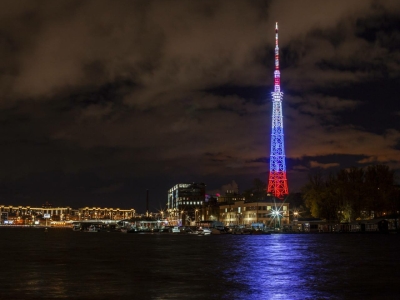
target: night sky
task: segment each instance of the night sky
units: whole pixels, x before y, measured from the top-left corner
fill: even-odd
[[[153,212],[165,206],[168,188],[180,182],[205,182],[209,194],[221,192],[234,182],[241,191],[251,186],[254,177],[268,181],[274,61],[274,24],[278,20],[281,63],[281,87],[284,93],[283,106],[288,186],[290,192],[298,192],[310,173],[320,169],[327,173],[353,166],[361,167],[378,163],[400,171],[400,106],[399,102],[400,62],[400,4],[399,0],[371,1],[364,0],[240,1],[34,1],[2,0],[0,8],[0,204],[38,206],[47,201],[56,206],[90,206],[134,208],[139,212],[145,211],[146,190],[150,190],[150,208]]]

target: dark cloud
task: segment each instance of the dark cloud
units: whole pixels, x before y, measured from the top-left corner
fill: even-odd
[[[153,203],[165,203],[168,188],[179,182],[197,181],[206,183],[208,191],[215,191],[237,184],[242,191],[256,177],[268,179],[270,139],[270,96],[273,80],[274,23],[279,20],[286,152],[290,191],[297,191],[307,178],[307,172],[319,167],[332,170],[353,165],[363,166],[370,163],[383,163],[400,170],[397,85],[400,75],[399,35],[400,7],[397,1],[303,1],[18,1],[1,1],[0,6],[0,108],[2,203],[40,204],[45,201],[75,205],[131,206],[143,210],[146,189],[150,189]]]

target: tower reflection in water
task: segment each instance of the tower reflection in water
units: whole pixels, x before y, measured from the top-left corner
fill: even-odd
[[[315,254],[312,244],[308,241],[304,239],[295,239],[291,242],[287,235],[280,235],[240,237],[230,249],[231,253],[236,253],[230,268],[224,271],[224,278],[233,288],[226,296],[241,299],[335,299],[324,282],[326,278],[331,272],[324,263],[325,254],[321,254],[319,251]]]

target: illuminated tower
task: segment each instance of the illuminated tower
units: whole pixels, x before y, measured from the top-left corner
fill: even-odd
[[[288,187],[286,173],[286,171],[284,141],[283,120],[282,113],[282,102],[283,94],[280,88],[280,77],[279,58],[278,35],[278,23],[276,23],[275,32],[275,60],[274,83],[274,92],[272,92],[272,101],[273,105],[272,114],[271,149],[270,156],[270,168],[268,188],[267,192],[282,200],[288,193]]]

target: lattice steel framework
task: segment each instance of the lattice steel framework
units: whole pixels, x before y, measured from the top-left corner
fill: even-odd
[[[278,23],[276,23],[275,32],[275,60],[274,83],[274,92],[272,92],[272,101],[273,105],[272,114],[271,149],[270,156],[270,168],[268,188],[267,192],[282,200],[288,193],[288,188],[286,172],[284,140],[283,119],[282,114],[282,104],[283,94],[280,89],[280,78],[279,57],[278,34]]]

